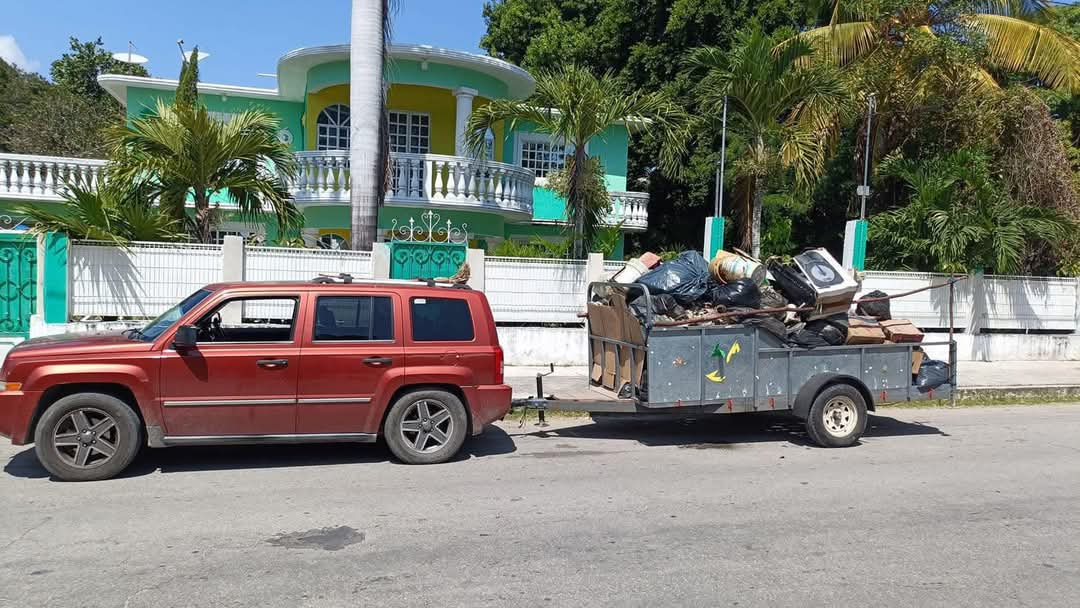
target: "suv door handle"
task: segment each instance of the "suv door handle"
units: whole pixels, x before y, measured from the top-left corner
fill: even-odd
[[[256,362],[257,366],[264,368],[273,369],[283,368],[287,367],[289,362],[288,359],[263,359]]]
[[[363,364],[371,366],[379,366],[390,365],[392,362],[392,358],[388,357],[368,357],[363,360]]]

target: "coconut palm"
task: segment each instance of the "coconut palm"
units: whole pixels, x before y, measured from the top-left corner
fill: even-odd
[[[67,234],[71,238],[108,241],[123,247],[134,241],[173,241],[186,239],[182,223],[169,215],[163,208],[153,204],[149,188],[142,184],[114,180],[98,184],[94,189],[85,184],[75,183],[68,184],[64,191],[64,205],[58,212],[39,205],[21,207],[18,212],[30,219],[37,233],[58,232]]]
[[[976,43],[985,40],[986,50],[981,78],[987,85],[998,86],[990,72],[997,71],[1033,74],[1047,86],[1068,92],[1080,92],[1080,43],[1046,24],[1052,9],[1050,0],[989,0],[977,3],[960,0],[832,0],[830,24],[803,32],[797,36],[813,44],[838,65],[848,65],[887,47],[901,47],[916,32],[933,36],[950,35],[966,43]]]
[[[740,222],[741,247],[760,256],[762,205],[768,178],[779,170],[791,171],[799,187],[808,188],[822,172],[828,151],[836,140],[840,122],[852,110],[852,97],[846,82],[835,67],[828,65],[811,65],[804,61],[814,53],[810,43],[797,39],[779,46],[781,39],[764,33],[759,27],[739,32],[731,51],[710,47],[697,49],[690,58],[691,65],[702,74],[698,90],[701,107],[712,116],[720,115],[726,97],[730,104],[731,130],[746,140],[745,151],[735,164],[737,209]]]
[[[662,93],[627,93],[610,72],[598,77],[585,68],[575,65],[567,65],[553,71],[544,71],[536,74],[536,92],[526,100],[494,100],[472,111],[466,129],[466,142],[473,155],[479,157],[484,149],[486,135],[499,124],[504,124],[508,133],[528,122],[534,131],[548,135],[555,141],[566,144],[568,152],[562,177],[563,187],[554,189],[567,198],[567,213],[573,241],[573,257],[583,257],[611,203],[603,182],[603,170],[598,158],[589,156],[586,147],[589,141],[601,137],[609,126],[623,121],[633,131],[648,129],[655,133],[661,140],[660,168],[670,173],[677,172],[682,145],[689,133],[689,122],[684,111]]]
[[[960,272],[981,268],[1004,274],[1019,272],[1034,243],[1055,243],[1074,233],[1077,227],[1054,210],[1019,204],[1009,198],[1001,184],[992,177],[985,155],[971,150],[960,150],[943,156],[921,161],[897,158],[886,159],[881,166],[881,175],[899,180],[909,196],[902,206],[871,217],[870,238],[875,244],[872,264],[884,268],[908,268],[925,271]]]
[[[234,204],[240,219],[252,223],[258,222],[266,214],[273,215],[281,235],[295,231],[302,225],[302,216],[293,204],[285,183],[297,174],[295,159],[288,146],[277,139],[278,122],[272,115],[261,111],[248,111],[237,114],[227,123],[212,117],[204,106],[176,107],[159,102],[154,112],[111,130],[107,136],[114,151],[110,179],[131,183],[146,182],[155,198],[165,203],[193,198],[195,209],[193,232],[199,242],[209,242],[216,212],[210,201],[212,195],[219,192]],[[178,209],[165,209],[173,217],[181,216]]]
[[[384,70],[389,42],[392,0],[352,0],[350,50],[350,168],[351,242],[353,250],[369,250],[376,239],[379,206],[385,191],[387,161]]]

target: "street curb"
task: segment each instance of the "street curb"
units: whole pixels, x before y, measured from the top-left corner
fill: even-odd
[[[1019,402],[1023,401],[1041,399],[1057,401],[1070,400],[1080,400],[1080,385],[1034,385],[1032,386],[1012,386],[1008,387],[994,386],[987,386],[961,387],[957,389],[956,394],[957,401],[995,401],[1002,402],[1015,401]]]

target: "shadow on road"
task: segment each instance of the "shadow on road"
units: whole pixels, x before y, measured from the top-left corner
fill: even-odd
[[[803,446],[815,445],[808,439],[803,422],[790,416],[769,413],[729,416],[708,415],[695,419],[654,416],[616,417],[597,418],[595,422],[583,420],[581,425],[554,429],[539,429],[531,422],[514,436],[561,437],[634,440],[646,446],[677,446],[689,448],[722,447],[729,444],[784,441]],[[864,438],[928,435],[949,436],[938,428],[920,423],[902,421],[886,416],[870,414]]]
[[[246,469],[289,468],[294,467],[385,462],[397,462],[382,441],[376,444],[332,444],[175,447],[166,449],[144,449],[130,466],[120,477],[135,477],[159,471],[164,473]],[[459,453],[450,463],[489,456],[512,453],[517,449],[512,438],[502,429],[496,426],[488,426],[481,435],[468,438]],[[40,465],[32,446],[13,456],[3,471],[12,476],[26,478],[49,478],[50,474]]]

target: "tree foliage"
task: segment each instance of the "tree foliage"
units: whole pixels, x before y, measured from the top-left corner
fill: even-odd
[[[197,85],[199,81],[198,46],[195,46],[191,53],[190,60],[185,60],[182,65],[174,102],[176,106],[181,107],[191,108],[195,107],[198,102],[198,94]]]
[[[226,123],[211,116],[204,106],[189,108],[172,106],[159,102],[154,112],[113,128],[109,133],[113,164],[111,178],[132,183],[146,182],[152,197],[164,202],[194,199],[195,211],[193,231],[199,242],[208,242],[217,211],[210,200],[213,193],[223,193],[235,207],[240,218],[254,224],[264,212],[271,214],[277,222],[279,234],[295,231],[302,225],[302,216],[293,204],[284,181],[295,177],[297,169],[295,158],[288,146],[277,140],[278,120],[269,114],[255,110],[239,113]],[[179,217],[181,213],[163,206],[164,212],[171,217]]]

